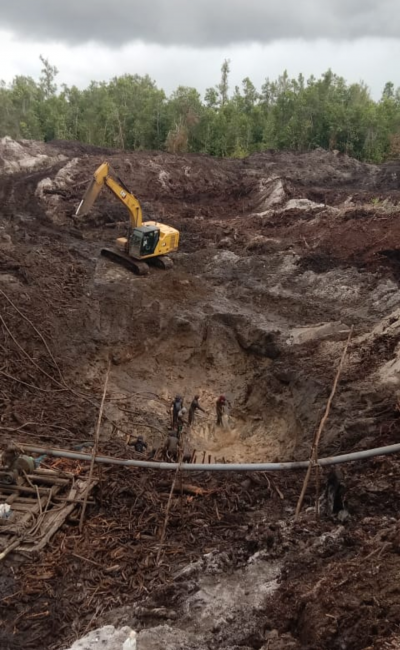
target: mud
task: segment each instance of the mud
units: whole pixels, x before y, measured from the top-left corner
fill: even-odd
[[[319,150],[305,154],[266,152],[241,160],[220,160],[198,155],[175,156],[157,152],[132,153],[101,150],[73,143],[17,143],[0,141],[0,303],[1,307],[0,430],[2,439],[70,447],[92,441],[108,358],[112,357],[112,366],[99,450],[132,458],[129,440],[143,434],[151,448],[160,449],[168,432],[170,402],[176,393],[183,394],[187,406],[196,393],[204,410],[186,436],[199,461],[242,462],[305,459],[326,403],[349,327],[355,328],[340,384],[321,443],[321,456],[399,442],[400,314],[399,268],[400,252],[400,164],[370,165]],[[147,475],[105,470],[96,504],[90,508],[86,533],[80,535],[72,521],[33,564],[9,559],[3,566],[4,594],[0,628],[4,647],[61,649],[100,624],[127,625],[139,631],[165,626],[164,636],[189,647],[347,648],[356,650],[396,646],[399,600],[394,578],[398,569],[397,493],[400,483],[395,456],[345,467],[350,519],[342,523],[325,511],[315,522],[315,482],[310,485],[301,522],[292,520],[303,474],[275,476],[195,477],[194,483],[212,490],[212,496],[185,501],[186,519],[181,520],[179,498],[174,502],[160,567],[155,560],[172,476],[149,480],[149,495],[142,496]],[[181,245],[172,270],[139,278],[99,257],[100,248],[126,232],[127,214],[104,190],[89,216],[76,220],[74,213],[92,173],[105,158],[142,202],[146,217],[163,221],[181,230]],[[222,428],[215,424],[215,399],[224,393],[232,404]],[[151,526],[142,520],[136,495],[141,493],[145,513],[155,512]],[[162,620],[142,612],[161,608],[169,610]],[[60,567],[47,579],[40,579],[52,565]],[[77,573],[81,576],[78,598],[74,599]],[[209,567],[209,554],[217,559],[217,568]],[[107,546],[104,530],[113,531]]]

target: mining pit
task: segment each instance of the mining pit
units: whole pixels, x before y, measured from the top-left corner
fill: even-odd
[[[313,438],[323,416],[346,342],[351,339],[319,447],[320,458],[400,443],[400,161],[371,166],[334,152],[317,150],[302,154],[269,151],[241,159],[216,159],[207,156],[104,150],[71,142],[44,143],[0,139],[0,435],[2,451],[10,444],[44,448],[23,484],[0,483],[0,503],[9,503],[12,517],[0,519],[0,649],[42,650],[92,649],[118,650],[134,630],[138,649],[353,650],[400,648],[400,540],[398,523],[400,482],[398,455],[379,456],[341,465],[345,496],[343,510],[332,512],[324,495],[330,468],[312,471],[300,515],[294,516],[306,471],[186,472],[95,464],[92,475],[88,460],[52,457],[44,450],[60,448],[92,453],[106,375],[108,379],[97,454],[122,459],[144,459],[130,443],[142,434],[156,460],[168,434],[171,401],[179,392],[188,406],[196,393],[203,408],[185,434],[196,464],[258,463],[309,460]],[[104,189],[89,215],[77,219],[74,214],[94,170],[106,159],[142,203],[145,217],[179,228],[182,240],[171,271],[152,270],[142,278],[100,256],[100,249],[127,233],[127,211]],[[223,393],[231,404],[222,426],[216,426],[215,401]]]

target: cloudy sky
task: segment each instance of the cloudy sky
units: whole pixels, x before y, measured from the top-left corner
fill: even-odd
[[[248,75],[259,88],[266,77],[274,78],[286,68],[290,76],[320,74],[329,68],[352,82],[363,80],[368,84],[374,97],[379,97],[385,82],[390,80],[400,87],[400,0],[113,0],[3,0],[0,5],[0,78],[9,81],[18,73],[37,77],[40,73],[40,53],[60,70],[58,81],[83,87],[93,80],[107,80],[113,76],[126,73],[148,74],[169,93],[179,85],[195,85],[201,92],[218,82],[221,63],[226,58],[231,60],[231,87]]]

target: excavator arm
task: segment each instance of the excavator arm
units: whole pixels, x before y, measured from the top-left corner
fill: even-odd
[[[117,180],[110,173],[111,169],[109,163],[103,162],[96,171],[76,212],[76,216],[80,216],[88,213],[95,202],[101,190],[105,186],[110,190],[119,201],[123,203],[128,210],[130,218],[130,223],[133,228],[142,226],[143,219],[142,210],[139,202],[133,194],[125,187],[121,181]]]

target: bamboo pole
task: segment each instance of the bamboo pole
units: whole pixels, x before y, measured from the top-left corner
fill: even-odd
[[[310,459],[306,474],[296,508],[295,521],[297,521],[300,513],[303,501],[308,484],[312,469],[312,468],[318,464],[318,448],[321,436],[329,415],[331,406],[342,370],[354,327],[352,326],[349,333],[339,364],[335,377],[330,395],[328,399],[325,411],[314,437],[311,450]]]
[[[79,527],[79,532],[82,532],[83,525],[86,508],[88,497],[90,490],[90,485],[92,478],[95,461],[95,457],[97,453],[98,447],[100,428],[102,419],[105,400],[106,396],[109,377],[111,365],[111,359],[109,359],[106,374],[102,398],[100,406],[98,418],[97,425],[94,437],[94,445],[91,460],[88,482],[88,486],[85,494],[80,518]]]
[[[169,517],[169,513],[172,500],[172,496],[174,492],[176,483],[178,476],[179,476],[181,480],[180,490],[181,520],[183,515],[183,496],[182,473],[181,471],[183,456],[184,434],[181,430],[181,437],[179,443],[178,450],[179,448],[178,464],[172,484],[167,504],[166,509],[165,517],[160,537],[160,541],[158,550],[156,558],[156,566],[158,566],[163,545],[167,526]]]

